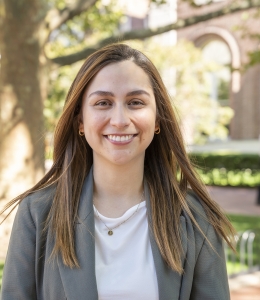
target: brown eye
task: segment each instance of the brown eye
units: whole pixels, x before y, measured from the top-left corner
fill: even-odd
[[[95,106],[99,106],[103,107],[110,106],[111,105],[109,101],[105,100],[100,100],[102,101],[98,101],[95,105]]]
[[[133,100],[128,104],[131,106],[143,106],[144,104],[142,101],[138,100]]]

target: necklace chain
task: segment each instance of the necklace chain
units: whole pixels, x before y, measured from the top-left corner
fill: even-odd
[[[135,215],[138,210],[143,198],[144,194],[144,193],[143,191],[142,196],[141,195],[140,201],[135,211],[125,220],[114,227],[113,228],[109,228],[102,219],[101,219],[99,214],[95,206],[94,206],[96,214],[100,221],[105,225],[108,230],[108,234],[109,236],[113,235],[113,230],[117,228],[121,225],[128,221],[131,218]]]

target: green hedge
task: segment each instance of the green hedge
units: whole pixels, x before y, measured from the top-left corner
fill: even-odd
[[[260,159],[259,155],[255,154],[238,154],[206,153],[191,153],[190,156],[191,160],[197,168],[197,170],[205,184],[209,185],[224,186],[228,186],[255,187],[260,185]]]

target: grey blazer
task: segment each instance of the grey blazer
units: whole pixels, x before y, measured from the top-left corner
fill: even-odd
[[[66,300],[98,300],[98,293],[95,272],[95,266],[94,215],[92,202],[93,188],[93,176],[91,171],[84,183],[81,195],[79,209],[79,220],[75,227],[75,243],[77,256],[81,267],[72,269],[63,265],[60,257],[52,261],[48,260],[53,248],[53,241],[50,232],[43,233],[43,227],[51,205],[54,188],[49,188],[35,193],[29,196],[20,203],[14,223],[4,270],[1,295],[1,300]],[[182,229],[182,238],[184,253],[183,260],[184,274],[180,275],[173,271],[164,263],[150,229],[150,241],[156,270],[159,294],[159,300],[230,300],[224,253],[221,240],[216,234],[213,228],[206,220],[205,214],[199,201],[193,196],[188,196],[187,200],[194,209],[194,216],[215,249],[213,250],[194,226],[188,216],[184,212],[180,217]],[[148,209],[148,217],[150,216],[149,191],[145,184],[145,197]]]

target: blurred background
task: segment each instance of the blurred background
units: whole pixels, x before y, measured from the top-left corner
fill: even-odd
[[[54,128],[61,113],[68,90],[76,74],[85,58],[99,48],[113,42],[124,42],[144,52],[154,63],[159,70],[168,89],[181,126],[189,154],[212,196],[225,210],[237,230],[237,256],[226,250],[232,300],[259,299],[260,291],[260,23],[260,0],[118,0],[0,0],[0,187],[0,210],[10,200],[34,185],[52,165],[52,145]],[[0,279],[2,272],[14,213],[0,226]]]

